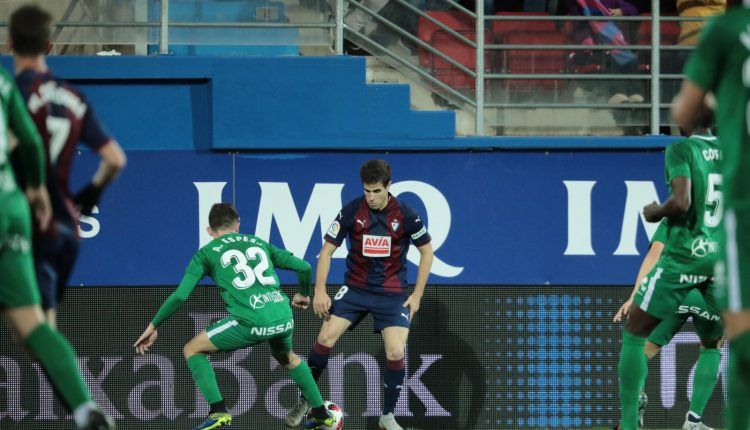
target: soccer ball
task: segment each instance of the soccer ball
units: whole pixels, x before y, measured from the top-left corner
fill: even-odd
[[[337,405],[329,401],[325,401],[324,405],[329,414],[335,418],[333,425],[329,426],[322,426],[318,429],[325,430],[343,430],[343,425],[344,413],[342,409]]]

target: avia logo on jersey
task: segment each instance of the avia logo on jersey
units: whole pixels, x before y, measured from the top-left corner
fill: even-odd
[[[680,277],[679,282],[681,283],[694,284],[698,284],[703,282],[707,280],[708,276],[703,275],[685,274],[680,274]]]
[[[387,257],[391,255],[391,236],[383,236],[363,235],[363,245],[362,255],[368,257]]]
[[[256,310],[261,309],[265,307],[266,303],[271,302],[277,303],[285,301],[283,297],[279,291],[274,291],[272,292],[252,295],[249,299],[249,303],[252,308]]]
[[[677,312],[679,314],[691,314],[699,317],[706,320],[711,321],[718,321],[721,319],[719,315],[714,315],[707,311],[703,310],[699,307],[695,306],[679,305]]]
[[[705,257],[709,254],[713,254],[718,253],[719,249],[718,243],[715,241],[707,239],[704,237],[700,237],[693,240],[691,247],[691,255],[695,257],[701,258]]]
[[[281,333],[293,329],[294,325],[293,321],[290,321],[285,324],[281,324],[273,326],[259,327],[251,327],[251,335],[255,335],[262,336],[271,335]]]

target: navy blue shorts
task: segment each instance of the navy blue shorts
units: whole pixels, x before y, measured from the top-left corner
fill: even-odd
[[[409,308],[402,307],[408,296],[402,295],[387,295],[368,292],[362,288],[342,286],[332,300],[331,314],[348,320],[352,323],[348,330],[354,329],[364,318],[368,313],[372,313],[374,321],[374,332],[379,333],[385,328],[394,326],[410,328]]]
[[[35,270],[42,299],[42,309],[55,309],[61,301],[78,253],[78,240],[73,230],[68,225],[56,223],[57,234],[53,236],[43,236],[35,238],[33,246]]]

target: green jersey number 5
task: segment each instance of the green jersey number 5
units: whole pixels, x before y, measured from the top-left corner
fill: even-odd
[[[717,173],[711,173],[708,175],[707,190],[705,198],[705,205],[707,210],[704,213],[704,223],[707,227],[714,228],[720,224],[723,213],[723,209],[722,198],[723,194],[721,190],[722,176]]]
[[[234,249],[228,250],[222,254],[221,259],[222,266],[225,268],[232,265],[235,272],[239,275],[233,279],[232,284],[238,289],[245,289],[251,287],[257,281],[264,285],[272,285],[276,283],[274,278],[263,274],[269,267],[268,257],[265,251],[258,247],[252,247],[247,249],[244,255],[241,251]],[[259,260],[258,264],[253,267],[248,266],[248,261]]]

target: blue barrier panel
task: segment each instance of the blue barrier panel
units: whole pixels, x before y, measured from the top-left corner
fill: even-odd
[[[50,57],[49,64],[55,73],[79,86],[88,97],[104,122],[126,149],[150,150],[183,149],[329,149],[353,148],[360,149],[427,149],[436,147],[453,148],[455,132],[455,114],[451,111],[423,112],[409,110],[408,85],[365,85],[365,59],[349,57],[263,57],[254,58],[224,57],[194,58],[166,57]],[[9,69],[12,65],[10,57],[3,57],[1,64]]]
[[[204,231],[209,205],[220,200],[235,202],[242,216],[242,232],[255,233],[314,263],[323,235],[341,206],[363,193],[358,176],[359,166],[370,157],[383,157],[393,165],[393,192],[421,212],[432,235],[436,256],[430,282],[446,284],[560,284],[620,285],[633,283],[648,238],[657,225],[642,222],[640,211],[645,204],[666,198],[662,152],[531,152],[352,154],[199,154],[180,151],[130,151],[127,171],[104,196],[99,213],[82,225],[84,230],[91,230],[91,222],[97,223],[96,234],[89,233],[72,283],[94,285],[164,285],[178,282],[192,253],[208,238]],[[78,184],[96,167],[96,157],[84,152],[77,161],[83,168],[76,173]],[[345,252],[335,255],[330,282],[342,282]],[[409,278],[414,279],[419,254],[412,251]]]

